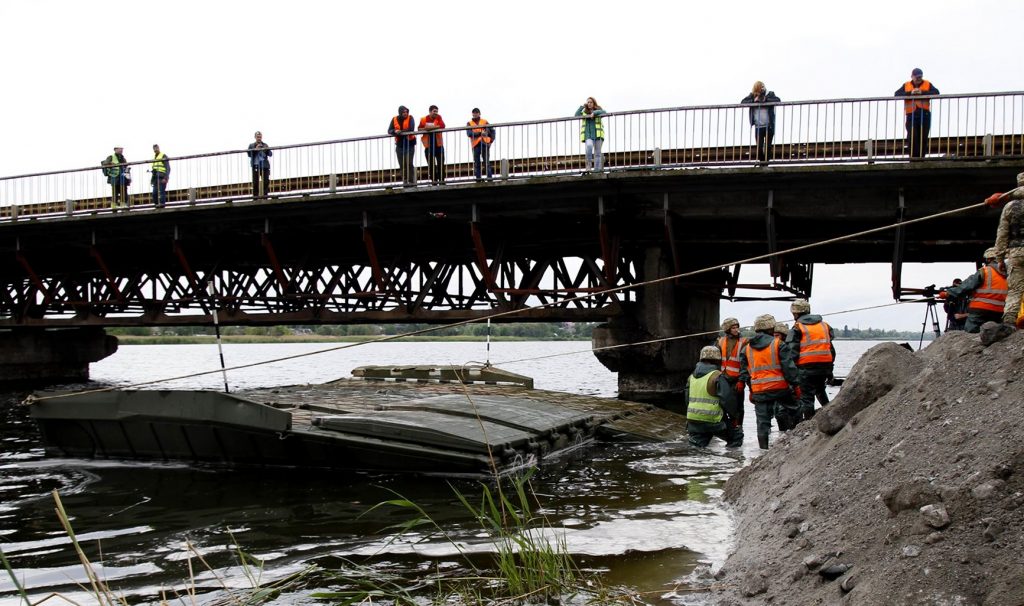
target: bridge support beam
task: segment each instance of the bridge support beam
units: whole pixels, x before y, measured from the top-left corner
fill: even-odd
[[[624,303],[624,315],[594,329],[592,340],[593,348],[623,345],[717,330],[719,322],[719,293],[683,288],[672,280],[640,288],[636,303]],[[595,354],[601,363],[618,374],[619,398],[652,403],[673,411],[685,413],[686,404],[683,400],[683,391],[687,378],[696,364],[700,348],[712,342],[714,336],[708,335],[599,351]],[[665,249],[653,248],[646,250],[641,281],[674,274],[672,260]]]
[[[42,329],[17,329],[0,332],[0,383],[38,383],[42,384],[86,380],[89,376],[89,363],[100,360],[114,353],[118,346],[117,338],[106,334],[101,327],[48,330]]]

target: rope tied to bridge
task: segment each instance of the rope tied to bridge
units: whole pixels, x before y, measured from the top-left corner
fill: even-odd
[[[256,362],[228,367],[118,386],[114,386],[42,396],[30,396],[23,401],[24,406],[33,402],[67,397],[75,395],[104,392],[141,387],[284,362],[376,343],[382,343],[425,334],[439,330],[463,326],[573,302],[582,301],[595,296],[602,296],[721,270],[734,265],[763,261],[781,255],[789,254],[851,240],[878,233],[986,207],[988,203],[984,201],[957,208],[824,240],[726,263],[611,288],[592,293],[586,293],[566,299],[533,306],[499,312],[478,318],[424,328],[395,335],[387,335],[353,343]],[[525,361],[581,353],[601,351],[718,334],[716,330],[629,343],[613,345],[574,352],[555,354],[502,362],[502,364],[520,363]],[[821,315],[837,315],[904,304],[908,302],[893,303],[848,310]]]

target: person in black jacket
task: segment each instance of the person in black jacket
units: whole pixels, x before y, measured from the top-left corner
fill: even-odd
[[[270,190],[270,157],[273,153],[269,146],[263,142],[262,133],[258,131],[254,135],[255,139],[253,143],[250,143],[247,149],[247,154],[249,158],[252,171],[252,187],[253,197],[266,197]]]
[[[771,105],[758,105],[749,109],[749,121],[755,132],[757,160],[762,164],[768,164],[775,128],[775,107]],[[740,103],[751,104],[777,103],[781,101],[773,91],[768,91],[764,83],[758,80],[753,86],[751,93],[744,98]]]

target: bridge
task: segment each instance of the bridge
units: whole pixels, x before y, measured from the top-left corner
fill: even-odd
[[[109,188],[96,167],[0,178],[0,314],[0,371],[13,378],[87,373],[87,364],[115,348],[102,329],[109,326],[212,325],[214,309],[224,325],[422,322],[445,323],[509,312],[498,321],[601,321],[595,344],[627,343],[712,329],[718,324],[718,300],[750,297],[780,299],[812,295],[814,263],[890,262],[894,298],[902,296],[902,262],[971,261],[993,240],[997,211],[963,213],[788,254],[772,254],[848,234],[959,208],[1011,185],[1024,157],[1024,92],[939,96],[932,101],[932,128],[926,158],[907,158],[902,100],[887,97],[776,103],[776,131],[768,165],[758,164],[747,117],[750,105],[722,105],[619,112],[606,115],[605,171],[585,173],[577,117],[495,124],[494,180],[474,180],[465,126],[443,130],[449,172],[446,186],[402,187],[391,137],[378,136],[275,147],[269,195],[254,197],[245,149],[173,158],[168,207],[153,208],[143,173],[149,162],[135,162],[130,211],[113,212]],[[683,340],[603,355],[602,362],[619,373],[621,394],[640,399],[676,388],[701,344]],[[741,260],[766,255],[772,282],[752,285],[741,280]],[[715,266],[722,268],[655,285],[628,288],[653,279]]]

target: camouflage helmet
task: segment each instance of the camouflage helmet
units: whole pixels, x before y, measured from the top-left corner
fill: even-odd
[[[774,331],[776,333],[784,333],[782,334],[788,333],[789,329],[788,324],[780,322],[775,324]]]
[[[790,309],[792,313],[796,313],[803,314],[810,313],[811,309],[809,302],[805,299],[797,299],[792,302]]]
[[[699,359],[702,360],[710,360],[721,361],[722,358],[720,349],[718,347],[709,345],[710,346],[705,346],[700,350]]]
[[[995,247],[987,248],[983,254],[983,258],[987,260],[990,259],[998,259],[997,249]]]
[[[773,331],[776,323],[774,316],[770,314],[765,314],[757,317],[754,322],[753,327],[755,331]]]
[[[721,328],[723,332],[727,332],[732,326],[739,326],[739,322],[736,318],[728,317],[721,323]]]

